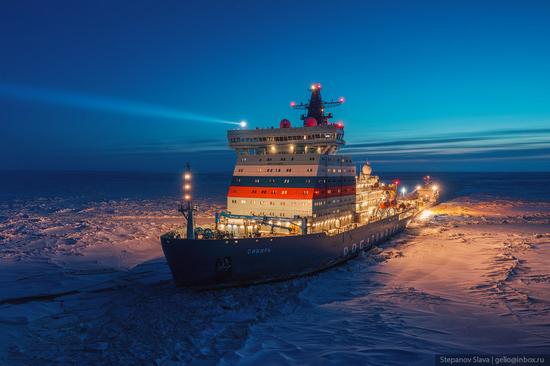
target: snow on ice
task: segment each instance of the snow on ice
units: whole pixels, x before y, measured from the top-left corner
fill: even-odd
[[[432,215],[419,219],[405,232],[356,260],[314,276],[281,283],[206,292],[196,292],[174,287],[161,251],[158,235],[183,223],[172,199],[126,199],[79,203],[68,199],[50,198],[5,201],[0,206],[0,364],[157,365],[360,364],[431,364],[436,353],[503,353],[518,352],[541,353],[550,349],[550,203],[506,198],[484,197],[466,194],[454,198],[432,209]],[[222,204],[201,203],[204,221]]]

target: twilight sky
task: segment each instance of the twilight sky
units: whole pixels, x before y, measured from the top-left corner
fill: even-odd
[[[262,1],[35,1],[1,2],[0,11],[0,169],[26,169],[180,171],[186,161],[191,161],[196,169],[204,171],[230,170],[235,157],[226,147],[225,130],[236,126],[230,123],[245,119],[251,127],[276,126],[283,116],[298,124],[299,113],[288,108],[290,100],[306,101],[311,82],[322,82],[324,98],[345,96],[347,103],[332,112],[345,123],[346,151],[358,161],[369,159],[377,170],[463,171],[550,171],[550,1],[452,1]]]

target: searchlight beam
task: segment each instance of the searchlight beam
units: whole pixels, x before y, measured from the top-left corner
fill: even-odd
[[[126,100],[68,91],[10,84],[0,83],[0,96],[14,99],[31,101],[60,106],[92,110],[145,117],[179,120],[196,121],[225,124],[240,126],[240,122],[227,120],[168,107]]]

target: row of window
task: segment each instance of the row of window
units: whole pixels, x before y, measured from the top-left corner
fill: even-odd
[[[277,178],[255,178],[253,182],[257,184],[264,183],[274,183],[289,184],[291,181],[296,182],[301,180],[290,178],[283,178],[285,179]],[[317,183],[321,183],[346,184],[353,185],[356,179],[352,178],[341,178],[337,179],[325,178],[317,179]],[[238,183],[242,182],[244,178],[238,177],[234,177],[232,181],[235,183]],[[310,178],[304,179],[304,183],[311,183],[312,179]]]
[[[326,195],[337,194],[349,195],[355,193],[355,187],[342,187],[340,188],[331,189],[326,189]],[[260,194],[265,194],[278,195],[276,194],[284,195],[288,195],[288,190],[284,189],[280,191],[273,189],[269,190],[265,189],[260,190],[256,189],[252,189],[250,194],[258,194],[258,190]],[[324,190],[317,189],[313,191],[315,196],[322,195]],[[310,191],[306,188],[303,192],[303,196],[308,196]],[[232,191],[232,193],[238,193],[238,191],[235,187]]]
[[[282,195],[287,195],[289,191],[285,190],[281,190],[280,193]],[[260,190],[260,194],[268,194],[268,191],[269,190]],[[309,190],[304,190],[303,193],[304,196],[308,196],[309,194]],[[277,194],[277,191],[275,190],[271,190],[269,193],[273,195]],[[258,192],[258,190],[254,189],[250,191],[253,194],[257,194]]]
[[[233,204],[250,204],[254,205],[258,204],[261,206],[265,205],[268,206],[276,206],[277,202],[260,200],[232,199],[231,202]],[[309,202],[299,201],[293,200],[289,200],[287,201],[278,201],[279,206],[307,206]]]
[[[329,134],[316,134],[295,136],[277,136],[255,137],[235,137],[230,139],[230,142],[234,143],[245,142],[269,142],[292,141],[308,140],[319,139],[333,139],[342,140],[342,134],[327,133]]]
[[[267,167],[266,172],[280,172],[283,170],[280,168],[268,168]],[[240,168],[236,171],[240,173],[244,172],[244,168]],[[313,172],[313,168],[306,168],[306,172]],[[286,172],[292,172],[292,168],[286,168]],[[257,168],[257,172],[262,172],[263,170],[263,168]]]
[[[322,157],[321,160],[330,162],[333,161],[338,161],[342,163],[350,163],[353,161],[349,158],[329,157]],[[244,162],[248,161],[248,157],[242,157],[240,161]],[[315,161],[316,157],[313,156],[308,158],[309,161]],[[279,161],[285,161],[288,159],[285,157],[280,157]],[[268,157],[267,156],[266,161],[273,161],[273,157]],[[293,156],[289,158],[290,161],[294,161],[294,157]],[[259,162],[263,161],[263,157],[258,159]]]
[[[314,201],[314,207],[321,207],[329,205],[345,204],[352,203],[355,201],[355,197],[341,197],[343,198],[339,198]]]
[[[354,198],[340,198],[336,199],[319,201],[314,201],[313,204],[314,207],[320,207],[329,205],[346,204],[352,202]],[[258,204],[263,205],[275,206],[278,204],[273,201],[260,200],[250,199],[232,199],[231,202],[233,204],[246,204],[248,203],[254,205]],[[279,206],[305,206],[309,205],[309,201],[286,200],[282,201],[279,201]]]
[[[355,168],[329,168],[328,170],[327,168],[327,173],[351,173],[355,174]],[[286,170],[282,170],[281,168],[268,168],[264,171],[267,172],[282,172],[280,171],[292,172],[292,168],[286,168]],[[236,172],[241,173],[245,172],[245,168],[238,168]],[[313,172],[315,168],[306,168],[306,172]],[[257,168],[256,171],[259,172],[263,172],[264,168]],[[321,167],[319,172],[325,172],[325,168]]]

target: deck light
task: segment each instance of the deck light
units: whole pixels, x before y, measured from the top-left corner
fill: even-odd
[[[402,187],[401,190],[402,195],[405,196],[405,195],[407,191],[408,190],[404,187]]]
[[[241,120],[239,124],[241,128],[246,128],[247,124],[247,122],[243,120],[242,122]]]
[[[190,180],[191,178],[191,174],[189,173],[185,173],[184,175],[184,179],[186,180]]]
[[[438,186],[436,185],[435,184],[432,188],[433,191],[437,191],[438,190]]]
[[[425,220],[431,218],[429,217],[433,216],[433,212],[430,210],[429,209],[422,211],[422,212],[419,217],[421,220]]]
[[[416,190],[420,190],[421,188],[420,184],[419,186],[418,184],[416,187]]]

